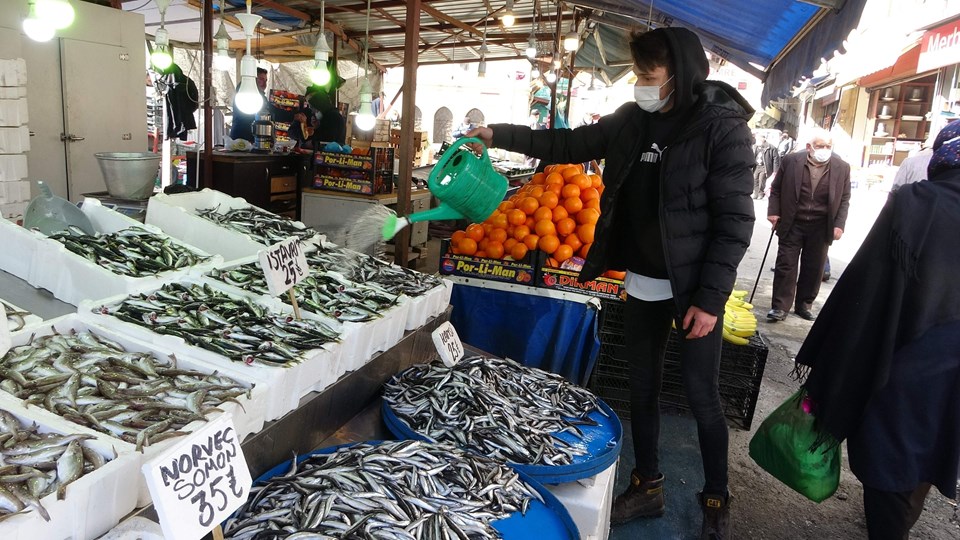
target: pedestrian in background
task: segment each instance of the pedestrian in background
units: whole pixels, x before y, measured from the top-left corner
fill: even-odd
[[[796,315],[806,320],[815,319],[810,309],[819,292],[829,245],[842,236],[848,211],[850,194],[850,166],[838,156],[832,153],[832,136],[824,130],[817,130],[806,147],[807,151],[790,154],[783,159],[772,183],[768,209],[768,218],[780,240],[775,264],[772,303],[766,319],[772,322],[784,320],[792,303]]]
[[[756,144],[754,148],[754,155],[756,166],[754,170],[754,182],[753,199],[763,199],[765,196],[767,180],[778,170],[780,162],[780,157],[776,148],[771,145],[763,135],[757,135]]]
[[[629,43],[637,76],[633,100],[593,124],[573,129],[530,130],[527,126],[498,124],[471,132],[487,145],[541,158],[556,163],[576,163],[606,158],[600,220],[596,225],[595,240],[579,276],[582,281],[592,280],[606,269],[627,270],[625,285],[628,295],[623,312],[626,342],[621,360],[630,366],[631,423],[636,462],[628,489],[614,500],[610,520],[616,524],[643,517],[657,517],[665,513],[664,480],[659,461],[660,408],[659,401],[666,344],[674,322],[679,332],[681,374],[687,399],[696,421],[705,482],[698,496],[703,516],[700,538],[715,540],[731,538],[728,484],[728,431],[720,400],[718,379],[724,306],[734,286],[736,271],[752,236],[754,209],[750,199],[753,139],[746,122],[754,111],[737,91],[725,83],[706,80],[709,68],[699,37],[685,28],[672,27],[634,34]]]
[[[931,135],[922,145],[920,151],[908,157],[902,161],[895,176],[891,190],[895,190],[907,184],[927,179],[927,174],[928,166],[933,154],[933,147],[935,135]]]
[[[777,148],[778,153],[781,159],[793,151],[795,143],[794,139],[785,131],[781,131],[780,135],[780,139]]]
[[[867,237],[837,283],[796,357],[799,373],[807,376],[804,385],[811,400],[818,429],[840,443],[846,438],[851,469],[863,485],[866,523],[870,540],[905,540],[922,512],[924,500],[932,484],[946,497],[957,500],[957,479],[960,474],[960,296],[960,205],[960,121],[946,126],[935,139],[927,181],[909,184],[892,193]]]

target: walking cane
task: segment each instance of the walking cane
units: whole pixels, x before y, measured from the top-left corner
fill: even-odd
[[[749,298],[748,303],[753,303],[753,299],[759,283],[759,281],[765,266],[765,262],[776,230],[776,224],[772,228],[771,233],[766,246],[760,267],[760,269],[752,291]]]

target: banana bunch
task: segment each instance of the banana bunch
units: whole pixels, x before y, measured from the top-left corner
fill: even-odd
[[[722,336],[724,340],[737,345],[745,345],[749,343],[748,338],[756,334],[757,323],[756,318],[752,312],[753,305],[743,301],[748,291],[734,290],[725,306]]]

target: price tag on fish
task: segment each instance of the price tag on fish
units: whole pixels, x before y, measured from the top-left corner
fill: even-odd
[[[177,444],[145,464],[142,468],[165,538],[200,539],[216,527],[247,500],[252,483],[252,479],[240,446],[240,441],[230,415],[224,414],[183,438]]]
[[[259,263],[265,275],[268,288],[271,295],[277,296],[294,286],[309,274],[308,267],[304,251],[298,238],[290,238],[271,246],[267,249],[259,251]]]
[[[449,321],[443,323],[435,330],[431,334],[435,346],[443,363],[448,367],[454,367],[464,355],[464,349],[461,341],[453,325]]]

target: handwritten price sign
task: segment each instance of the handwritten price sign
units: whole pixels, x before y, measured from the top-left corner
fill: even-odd
[[[259,263],[265,275],[270,295],[278,296],[300,282],[309,272],[304,252],[299,240],[295,238],[290,238],[259,252]]]
[[[200,539],[218,525],[246,501],[252,482],[231,417],[227,415],[221,415],[144,465],[142,469],[166,538]]]
[[[449,367],[455,366],[464,355],[464,348],[458,335],[455,329],[451,323],[448,321],[442,324],[436,329],[431,334],[434,344],[444,364]]]

